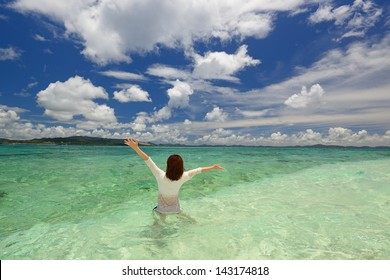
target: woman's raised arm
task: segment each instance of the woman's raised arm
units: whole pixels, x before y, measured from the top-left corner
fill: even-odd
[[[149,158],[149,156],[139,148],[139,141],[131,138],[127,138],[124,142],[124,144],[128,145],[130,147],[144,160],[148,160]]]
[[[219,164],[214,164],[214,165],[206,167],[201,167],[202,172],[205,172],[213,170],[223,170],[224,168]]]

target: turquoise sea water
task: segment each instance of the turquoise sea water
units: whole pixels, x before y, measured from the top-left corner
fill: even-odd
[[[183,186],[180,194],[181,204],[187,217],[172,215],[163,220],[151,212],[157,201],[157,190],[153,176],[140,158],[128,146],[118,147],[0,145],[0,259],[286,259],[390,259],[390,148],[265,148],[243,147],[145,147],[144,149],[163,170],[167,156],[173,153],[181,153],[187,169],[219,163],[225,167],[225,171],[214,171],[200,174]]]

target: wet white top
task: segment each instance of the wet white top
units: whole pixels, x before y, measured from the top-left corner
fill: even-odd
[[[163,213],[180,213],[181,211],[178,196],[179,198],[179,191],[182,185],[189,180],[195,175],[201,173],[202,169],[200,167],[198,168],[187,171],[184,172],[182,176],[179,180],[173,181],[166,177],[165,172],[158,167],[153,161],[150,156],[145,162],[155,177],[157,181],[159,194],[158,197],[158,205],[156,211]]]

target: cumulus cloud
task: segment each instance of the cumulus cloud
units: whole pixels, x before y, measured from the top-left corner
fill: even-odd
[[[340,127],[335,127],[337,128],[330,128],[328,132],[328,136],[326,140],[326,142],[330,144],[335,143],[343,143],[343,145],[348,145],[356,143],[363,142],[368,136],[368,132],[365,130],[361,130],[355,134],[352,130]]]
[[[0,108],[0,127],[4,127],[15,122],[19,120],[20,118],[17,113],[13,110],[5,108]]]
[[[314,24],[326,21],[334,21],[336,26],[342,26],[346,31],[340,38],[353,37],[362,37],[369,29],[375,25],[382,13],[382,9],[377,6],[372,0],[363,1],[365,0],[355,0],[352,5],[344,5],[337,7],[333,7],[329,4],[321,5],[319,7],[309,18],[309,22]]]
[[[226,33],[228,39],[232,34],[238,36],[242,39],[249,37],[253,37],[259,39],[264,38],[271,32],[273,27],[272,22],[273,18],[271,13],[267,14],[246,13],[239,16],[232,21],[228,22]],[[221,30],[221,37],[223,38],[223,30]]]
[[[169,99],[168,104],[162,108],[152,114],[148,121],[151,123],[171,118],[173,109],[183,109],[189,107],[189,96],[193,94],[193,91],[191,87],[188,83],[180,81],[181,80],[177,80],[173,83],[173,87],[167,90],[167,92]]]
[[[194,58],[195,64],[193,72],[194,77],[204,79],[219,79],[226,80],[237,81],[237,78],[232,75],[241,70],[247,66],[254,66],[260,63],[260,60],[254,59],[247,55],[247,47],[248,46],[244,45],[239,48],[235,54],[228,54],[225,52],[208,52],[203,56],[194,53]]]
[[[131,127],[134,131],[139,132],[146,130],[147,126],[146,125],[149,121],[150,118],[146,112],[139,112],[136,117],[134,121],[132,122]]]
[[[180,80],[176,80],[173,84],[174,85],[172,88],[168,89],[167,93],[169,97],[168,107],[171,108],[185,108],[189,106],[189,96],[193,94],[193,91],[189,84],[185,82],[181,82]]]
[[[147,91],[142,90],[138,85],[131,85],[130,87],[125,90],[117,91],[114,92],[114,99],[115,99],[122,103],[131,102],[152,102]]]
[[[181,79],[192,82],[192,84],[197,84],[207,82],[207,80],[225,80],[235,82],[239,82],[239,79],[235,75],[246,67],[255,66],[261,63],[259,59],[255,59],[248,55],[248,49],[247,45],[242,45],[235,53],[231,54],[224,52],[208,52],[203,55],[199,55],[193,51],[188,51],[188,56],[193,60],[192,69],[179,69],[165,65],[157,64],[150,66],[147,70],[147,74],[162,78],[169,82],[173,79]]]
[[[223,41],[236,38],[242,40],[249,37],[264,38],[272,31],[275,12],[296,10],[306,5],[302,1],[292,0],[279,1],[271,0],[260,1],[254,0],[242,2],[238,1],[211,1],[200,0],[179,1],[127,0],[117,1],[103,0],[99,1],[91,0],[80,1],[76,0],[62,1],[30,0],[16,0],[10,6],[21,12],[32,12],[42,14],[55,20],[64,25],[69,39],[75,35],[80,39],[84,46],[82,53],[91,60],[99,64],[105,64],[115,62],[131,62],[130,54],[153,51],[159,46],[164,46],[170,48],[180,47],[186,49],[190,49],[195,41],[216,38]]]
[[[21,51],[13,47],[8,47],[10,48],[0,48],[0,61],[10,60],[14,60],[19,58],[21,55]]]
[[[241,145],[245,143],[244,145],[255,145],[249,143],[255,143],[255,139],[249,135],[238,135],[234,133],[234,131],[221,128],[219,128],[214,130],[209,134],[207,134],[197,139],[195,139],[194,143],[198,145],[204,145],[202,144],[213,145]]]
[[[167,106],[166,106],[154,112],[148,120],[148,122],[152,123],[164,120],[167,120],[171,118],[172,114],[172,108]]]
[[[223,122],[227,120],[228,118],[228,113],[224,112],[222,108],[216,107],[214,107],[212,111],[211,111],[206,114],[204,119],[207,121],[219,122]]]
[[[315,13],[311,14],[309,18],[309,22],[314,23],[312,24],[319,23],[325,21],[329,21],[333,20],[335,16],[334,15],[332,11],[332,6],[328,5],[322,5],[324,6],[319,6]]]
[[[306,86],[303,86],[301,92],[297,94],[295,94],[289,97],[284,103],[284,104],[288,106],[296,109],[301,108],[305,108],[309,106],[310,105],[316,105],[320,103],[321,101],[321,97],[323,96],[324,92],[323,88],[318,84],[316,84],[311,87],[309,93],[307,90]]]
[[[85,120],[90,122],[88,126],[92,126],[92,122],[97,127],[117,122],[113,109],[104,104],[100,105],[92,100],[97,99],[108,99],[108,94],[103,88],[94,86],[90,81],[78,76],[75,76],[64,82],[58,82],[52,83],[44,90],[40,91],[37,95],[37,101],[40,106],[45,108],[45,115],[49,116],[57,120],[67,122],[72,121],[75,116],[83,116]]]
[[[171,143],[180,144],[185,144],[189,143],[189,139],[184,135],[182,133],[178,128],[172,127],[168,125],[167,125],[156,124],[151,126],[150,130],[146,132],[137,132],[136,137],[138,138],[143,140],[141,141],[149,142],[167,144],[173,144]]]
[[[348,5],[343,5],[339,7],[335,8],[327,4],[328,5],[320,6],[319,7],[316,12],[312,14],[309,18],[309,22],[313,23],[314,24],[319,23],[325,21],[332,21],[334,20],[337,25],[338,25],[342,24],[345,20],[345,19],[349,17],[351,13],[351,7]]]
[[[313,145],[317,144],[330,145],[353,146],[371,146],[382,145],[386,143],[389,144],[389,139],[386,139],[385,135],[381,136],[377,134],[369,135],[367,131],[363,129],[357,132],[353,132],[352,130],[340,127],[333,128],[329,128],[328,134],[322,134],[309,129],[290,135],[279,133],[281,132],[274,133],[269,137],[262,137],[258,139],[261,142],[277,145]]]
[[[288,135],[287,134],[283,134],[280,132],[275,132],[277,133],[272,133],[270,137],[270,140],[276,142],[276,143],[283,142],[288,138]]]

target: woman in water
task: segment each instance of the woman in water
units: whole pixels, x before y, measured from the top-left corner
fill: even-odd
[[[123,142],[132,148],[145,162],[157,180],[158,188],[158,205],[153,209],[162,214],[167,214],[180,213],[181,211],[179,200],[179,191],[182,184],[191,179],[196,174],[213,170],[224,170],[218,163],[208,167],[201,167],[187,171],[184,171],[184,166],[182,158],[178,155],[171,155],[167,160],[167,165],[166,172],[160,169],[146,153],[139,148],[139,141],[129,138],[128,138]]]

